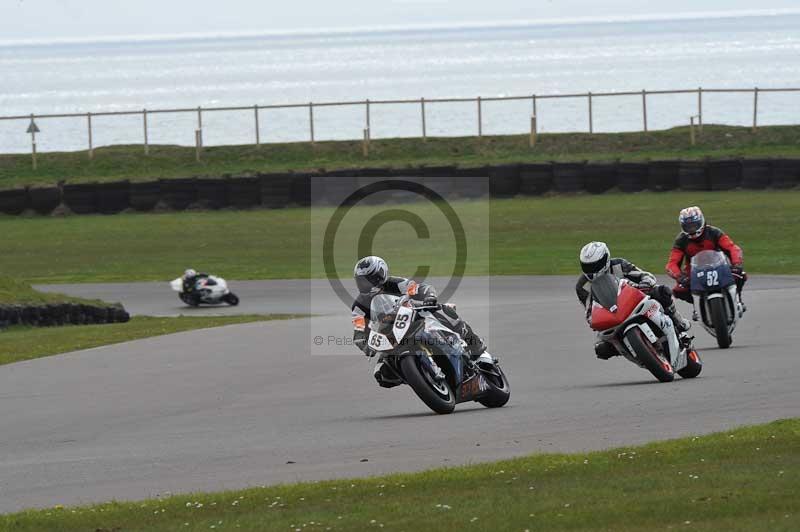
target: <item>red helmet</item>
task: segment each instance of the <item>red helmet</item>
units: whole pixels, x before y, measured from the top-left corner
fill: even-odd
[[[679,215],[679,221],[683,232],[691,239],[697,239],[702,236],[706,225],[704,216],[700,208],[695,206],[682,209]]]

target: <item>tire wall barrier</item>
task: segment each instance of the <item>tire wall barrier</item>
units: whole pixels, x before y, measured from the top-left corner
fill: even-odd
[[[728,160],[621,162],[507,164],[466,168],[451,166],[422,167],[401,169],[369,168],[329,171],[322,170],[309,174],[282,173],[240,177],[163,179],[143,182],[69,183],[56,186],[35,186],[0,191],[0,214],[16,215],[32,211],[43,215],[70,212],[81,214],[112,214],[131,209],[142,212],[165,209],[178,211],[190,208],[218,209],[228,207],[239,209],[318,205],[338,205],[357,187],[385,179],[406,179],[432,188],[447,198],[463,198],[535,196],[551,193],[602,193],[612,189],[624,192],[683,190],[696,191],[713,191],[737,189],[790,189],[800,186],[800,159],[726,159]],[[369,203],[404,201],[411,193],[401,192],[368,199]]]
[[[11,325],[54,326],[73,324],[77,325],[92,324],[124,323],[130,320],[130,316],[121,305],[99,306],[75,303],[61,303],[59,304],[33,305],[0,305],[0,327]]]

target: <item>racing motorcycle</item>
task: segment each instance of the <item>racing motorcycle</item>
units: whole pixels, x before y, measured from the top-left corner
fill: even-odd
[[[716,338],[718,346],[723,349],[727,348],[731,345],[733,333],[739,320],[743,314],[743,308],[739,298],[736,283],[727,257],[723,252],[707,250],[697,253],[691,260],[691,274],[690,287],[693,298],[695,311],[702,325],[710,334]]]
[[[170,282],[171,288],[178,293],[180,300],[189,305],[194,307],[204,304],[214,305],[225,303],[234,306],[239,305],[239,298],[232,292],[228,288],[227,283],[223,278],[210,275],[207,277],[202,277],[197,280],[193,291],[187,293],[183,291],[183,278],[178,278]]]
[[[591,289],[593,302],[591,312],[591,328],[598,332],[598,340],[608,342],[618,353],[637,365],[648,370],[661,382],[672,382],[676,372],[683,378],[693,378],[701,373],[702,363],[697,351],[689,346],[684,346],[677,336],[673,322],[657,301],[649,297],[627,280],[618,278],[607,272],[592,279]]]
[[[439,414],[450,414],[457,404],[472,400],[490,408],[504,407],[510,397],[510,388],[506,377],[497,360],[488,353],[484,353],[476,360],[471,360],[465,349],[467,345],[460,335],[445,326],[437,316],[441,306],[422,306],[407,295],[402,297],[381,294],[373,298],[370,309],[371,318],[368,345],[379,354],[378,364],[383,363],[397,384],[408,384],[416,394],[430,409]]]

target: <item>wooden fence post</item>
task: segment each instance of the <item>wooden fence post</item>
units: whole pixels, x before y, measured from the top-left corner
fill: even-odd
[[[479,95],[477,98],[478,124],[478,135],[480,139],[482,136],[482,99]]]
[[[367,158],[369,157],[370,139],[370,131],[368,127],[363,130],[363,135],[362,152],[364,157]]]
[[[698,87],[698,123],[700,132],[702,132],[703,126],[703,91],[702,87]]]
[[[88,140],[88,156],[90,160],[93,159],[93,144],[92,117],[92,113],[88,111],[87,116]]]
[[[643,89],[642,92],[643,115],[643,122],[644,132],[648,132],[648,126],[647,107],[646,90]]]
[[[423,142],[426,142],[427,138],[426,125],[426,116],[425,99],[424,97],[420,99],[421,105],[421,110],[422,130],[422,134]]]
[[[197,111],[197,129],[202,130],[203,126],[202,121],[202,110],[200,106],[198,106]]]
[[[753,129],[752,127],[753,132],[757,132],[758,123],[757,118],[758,120],[758,104],[759,90],[757,86],[754,90],[754,98],[753,121]]]
[[[149,155],[149,150],[148,127],[148,113],[146,107],[143,111],[143,129],[144,151],[145,155]]]
[[[314,121],[313,102],[310,102],[308,108],[309,106],[309,119],[310,137],[310,141],[313,146],[315,143],[315,136]]]
[[[199,129],[195,131],[195,140],[196,156],[196,160],[198,163],[201,159],[202,137],[202,130]]]
[[[537,118],[535,114],[531,116],[530,134],[529,143],[529,147],[533,148],[536,144],[537,138]]]
[[[690,141],[692,146],[696,146],[695,127],[695,117],[691,115],[690,120]]]
[[[260,131],[259,112],[259,108],[258,104],[254,104],[254,109],[255,133],[256,145],[260,145]]]

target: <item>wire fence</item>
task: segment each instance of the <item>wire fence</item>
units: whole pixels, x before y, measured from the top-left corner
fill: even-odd
[[[714,89],[658,90],[653,91],[584,93],[462,98],[370,100],[221,107],[204,107],[118,111],[0,116],[0,121],[29,121],[27,132],[30,136],[34,165],[36,152],[36,134],[40,132],[37,122],[46,119],[75,119],[85,121],[86,143],[89,158],[93,158],[95,146],[93,122],[101,117],[139,117],[143,154],[149,154],[152,125],[148,121],[155,116],[168,114],[196,116],[194,138],[198,159],[204,143],[204,117],[219,113],[249,113],[251,122],[252,144],[259,145],[263,143],[265,130],[263,115],[269,111],[284,110],[300,111],[305,114],[306,141],[314,145],[318,140],[315,113],[330,108],[347,108],[358,114],[363,113],[363,136],[344,136],[350,140],[362,140],[366,155],[371,139],[405,136],[389,127],[381,127],[382,135],[376,134],[374,111],[382,107],[401,106],[417,107],[418,115],[418,136],[425,141],[430,135],[430,118],[436,107],[444,107],[449,104],[472,107],[474,127],[457,132],[459,136],[484,136],[487,108],[492,102],[518,102],[527,106],[526,115],[524,123],[530,126],[529,130],[516,132],[530,135],[530,144],[534,147],[538,133],[544,132],[540,111],[541,103],[551,100],[572,100],[572,104],[585,102],[585,132],[595,133],[597,117],[596,105],[600,100],[625,97],[640,100],[637,111],[639,124],[635,130],[646,132],[653,126],[648,116],[648,106],[654,98],[669,95],[686,95],[696,98],[696,108],[690,116],[679,117],[673,125],[692,124],[702,128],[704,117],[704,96],[712,94],[738,94],[749,98],[737,104],[743,109],[752,108],[752,129],[759,127],[759,99],[761,95],[773,93],[799,93],[800,88],[734,88]],[[465,117],[463,108],[459,114],[459,120],[463,123]],[[447,120],[446,115],[437,114],[437,120]],[[246,119],[240,114],[236,116],[239,124]],[[351,115],[347,121],[359,120]],[[547,114],[556,113],[551,108]],[[294,121],[296,127],[304,127]],[[793,108],[800,108],[796,103]]]

